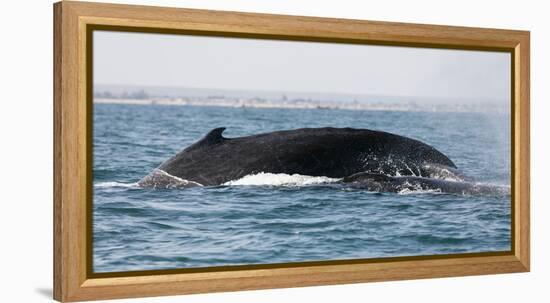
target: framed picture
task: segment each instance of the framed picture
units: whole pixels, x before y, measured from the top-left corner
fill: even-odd
[[[71,301],[424,278],[520,272],[529,270],[529,32],[519,31],[153,7],[71,2],[54,4],[54,299]]]

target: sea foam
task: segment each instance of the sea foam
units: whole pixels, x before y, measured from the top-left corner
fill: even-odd
[[[101,182],[94,184],[94,187],[97,188],[112,188],[116,187],[125,188],[131,188],[140,186],[136,183],[128,183],[116,182],[110,181],[112,182]]]
[[[341,179],[322,176],[311,176],[296,174],[291,175],[282,173],[266,173],[262,172],[255,174],[247,175],[239,179],[226,182],[224,185],[236,185],[273,186],[299,186],[334,183]]]

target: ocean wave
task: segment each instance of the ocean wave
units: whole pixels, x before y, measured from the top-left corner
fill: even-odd
[[[400,195],[433,194],[456,193],[463,195],[492,195],[501,196],[510,194],[510,186],[476,182],[459,181],[448,175],[443,178],[433,178],[436,180],[442,180],[441,188],[426,186],[413,180],[402,183],[396,183],[394,192]],[[271,173],[260,172],[255,174],[250,174],[238,179],[233,180],[223,183],[224,186],[257,186],[290,187],[317,186],[329,185],[341,189],[353,188],[354,184],[358,188],[356,184],[352,183],[342,183],[342,178],[333,178],[325,176],[314,176],[297,174]],[[171,175],[161,170],[156,169],[137,183],[126,183],[113,181],[107,182],[101,182],[94,184],[94,188],[141,188],[146,187],[171,189],[195,187],[203,187],[198,183],[182,179]],[[360,187],[372,192],[384,192],[382,189],[365,184],[365,187]],[[456,183],[457,190],[453,189]]]
[[[474,182],[474,191],[477,192],[483,192],[483,188],[490,188],[492,191],[494,195],[499,195],[506,196],[511,194],[511,185],[507,184],[487,183],[478,182]]]
[[[402,195],[408,195],[427,194],[440,194],[442,193],[441,189],[430,189],[412,188],[403,188],[397,192],[397,194]]]
[[[429,178],[440,179],[448,181],[462,182],[471,180],[462,173],[462,172],[457,169],[445,166],[430,164],[432,165],[423,165],[422,170],[427,173]]]
[[[446,191],[442,188],[424,188],[417,184],[412,184],[406,183],[397,192],[397,194],[402,195],[431,194],[446,194],[451,193],[466,196],[478,195],[491,196],[505,196],[510,195],[511,189],[510,185],[501,185],[489,183],[456,181],[451,179],[446,179],[447,182],[461,184],[462,184],[464,189],[455,191]]]
[[[146,176],[136,184],[141,187],[159,188],[170,189],[179,188],[202,187],[203,185],[197,182],[192,181],[183,179],[172,175],[164,171],[159,169],[154,169],[150,174]]]
[[[263,172],[255,174],[247,175],[239,179],[226,182],[224,185],[230,185],[228,186],[239,185],[267,186],[301,186],[325,184],[333,183],[338,181],[341,179],[322,176],[311,176],[296,174],[291,175],[282,173],[266,173]]]
[[[126,183],[111,181],[108,182],[101,182],[94,184],[94,188],[118,188],[116,187],[123,188],[136,188],[140,186],[136,183]]]

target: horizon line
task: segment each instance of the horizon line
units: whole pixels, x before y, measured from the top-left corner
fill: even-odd
[[[510,99],[493,98],[483,97],[476,98],[470,97],[459,97],[437,96],[407,95],[376,94],[355,93],[345,92],[332,92],[320,91],[316,92],[308,91],[299,91],[271,89],[259,88],[261,89],[239,88],[225,88],[203,87],[180,86],[158,85],[125,84],[117,84],[93,83],[93,87],[98,86],[108,86],[131,87],[140,88],[145,90],[146,88],[167,89],[177,89],[216,90],[234,92],[259,92],[284,95],[289,94],[303,94],[332,95],[347,96],[353,99],[353,97],[359,97],[370,98],[375,97],[398,98],[416,98],[423,99],[456,100],[462,100],[477,101],[482,100],[495,102],[510,101]]]

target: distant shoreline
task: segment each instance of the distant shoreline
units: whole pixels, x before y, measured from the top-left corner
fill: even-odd
[[[509,109],[502,106],[497,106],[489,104],[478,105],[474,104],[446,104],[420,105],[416,103],[403,103],[349,102],[327,101],[305,99],[301,100],[270,100],[258,98],[249,99],[233,98],[153,98],[143,99],[121,98],[96,98],[93,99],[93,103],[98,104],[152,105],[187,106],[221,107],[240,108],[286,109],[325,109],[371,111],[392,111],[415,112],[475,112],[509,113]]]

